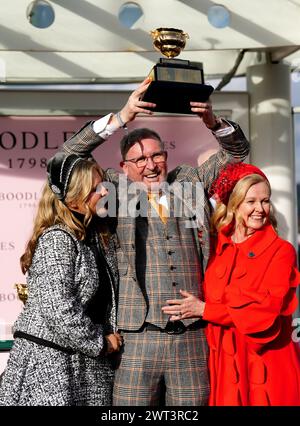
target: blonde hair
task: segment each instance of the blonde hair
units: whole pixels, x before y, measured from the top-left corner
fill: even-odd
[[[242,224],[242,218],[236,214],[236,211],[245,198],[248,191],[250,187],[258,183],[263,182],[267,184],[271,197],[271,189],[269,181],[263,177],[257,174],[252,174],[244,177],[238,181],[231,193],[229,199],[227,206],[221,202],[218,202],[215,210],[213,214],[211,219],[212,231],[214,233],[219,231],[224,226],[232,224],[232,228],[237,224]],[[270,210],[269,221],[275,230],[277,230],[277,221],[275,217],[274,206],[270,202]]]
[[[70,181],[67,193],[64,202],[60,201],[52,191],[49,186],[48,182],[44,185],[40,201],[39,202],[34,222],[33,231],[31,236],[26,246],[25,251],[20,260],[22,272],[25,274],[30,267],[38,239],[45,230],[50,227],[57,224],[66,225],[76,236],[80,240],[85,239],[86,233],[86,229],[92,218],[92,213],[86,202],[93,186],[93,171],[96,170],[103,179],[104,174],[101,168],[94,162],[87,160],[81,160],[74,168]],[[75,216],[68,206],[71,201],[82,203],[86,211],[84,218],[83,223]]]

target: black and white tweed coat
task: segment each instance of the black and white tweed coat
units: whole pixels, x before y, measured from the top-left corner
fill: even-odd
[[[210,252],[210,244],[209,225],[211,210],[211,206],[209,202],[209,193],[212,183],[218,175],[220,170],[228,163],[233,162],[243,161],[249,153],[250,146],[241,129],[236,123],[230,122],[234,128],[234,132],[228,135],[216,138],[220,146],[219,151],[198,167],[183,165],[177,167],[168,173],[167,180],[170,185],[175,182],[183,182],[202,183],[204,192],[203,206],[204,212],[202,231],[202,243],[198,242],[198,228],[193,228],[194,238],[197,243],[197,249],[204,271],[206,267]],[[118,312],[118,328],[128,330],[137,330],[141,328],[147,315],[147,298],[137,279],[136,262],[136,219],[130,216],[122,217],[118,216],[117,233],[121,248],[117,250],[118,265],[120,278],[119,283]],[[74,153],[85,158],[90,157],[93,150],[105,141],[93,131],[92,122],[88,122],[85,126],[63,144],[61,150],[69,154]],[[106,171],[108,180],[114,183],[117,188],[119,184],[119,173],[112,169]],[[146,259],[150,262],[155,262],[157,259]],[[153,280],[160,279],[157,275]]]
[[[21,331],[52,342],[75,351],[75,354],[70,354],[34,343],[22,338],[16,338],[10,356],[0,387],[0,405],[111,405],[113,371],[110,359],[100,354],[104,344],[104,335],[108,329],[116,331],[115,283],[111,279],[112,307],[108,313],[105,325],[93,324],[86,312],[87,306],[101,283],[92,246],[97,245],[100,250],[97,232],[90,232],[90,240],[78,241],[66,226],[55,225],[44,232],[39,239],[28,275],[28,300],[14,326],[14,330]],[[114,247],[110,246],[106,258],[112,272],[111,277],[116,276],[116,264],[113,259]]]

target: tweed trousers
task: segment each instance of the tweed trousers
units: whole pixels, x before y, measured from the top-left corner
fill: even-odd
[[[120,368],[116,371],[116,375],[113,396],[113,405],[120,406],[156,406],[160,405],[173,406],[199,406],[208,404],[209,388],[207,361],[207,347],[203,329],[197,330],[188,330],[181,334],[169,334],[145,329],[140,332],[122,332],[124,339],[124,351],[122,355]],[[160,399],[165,389],[165,400]]]

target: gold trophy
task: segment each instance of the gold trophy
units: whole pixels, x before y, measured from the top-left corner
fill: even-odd
[[[23,303],[24,304],[26,303],[28,296],[28,289],[27,284],[21,283],[16,283],[15,286],[16,290],[17,288],[17,293],[19,300],[21,300]]]
[[[213,91],[213,87],[209,85],[204,85],[204,76],[202,63],[186,60],[174,59],[184,48],[189,35],[181,30],[172,28],[158,28],[150,32],[153,39],[153,46],[168,58],[160,58],[160,60],[152,69],[148,76],[153,79],[143,97],[144,101],[156,103],[156,107],[153,111],[184,114],[192,114],[190,105],[190,101],[206,102]]]

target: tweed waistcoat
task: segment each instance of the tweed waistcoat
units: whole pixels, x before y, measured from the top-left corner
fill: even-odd
[[[164,328],[168,320],[168,316],[162,313],[161,309],[166,303],[167,299],[182,298],[178,289],[183,289],[190,292],[198,297],[202,297],[201,284],[201,267],[196,244],[192,229],[186,227],[186,218],[182,218],[170,217],[165,226],[159,218],[149,215],[149,218],[139,218],[136,234],[136,261],[137,279],[139,283],[145,290],[147,305],[147,313],[145,321]],[[196,321],[193,319],[183,321],[186,325]]]

